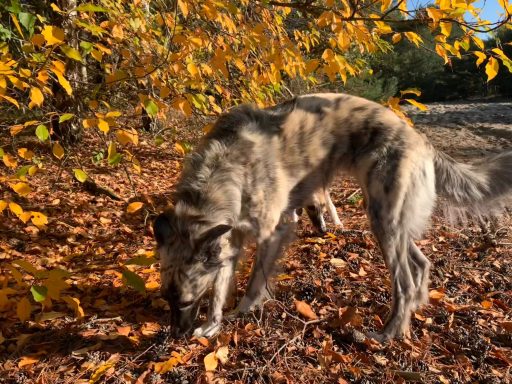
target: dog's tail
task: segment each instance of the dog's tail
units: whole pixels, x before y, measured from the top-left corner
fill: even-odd
[[[439,195],[448,199],[460,212],[474,216],[487,216],[492,215],[512,201],[512,150],[486,158],[476,164],[461,164],[442,152],[436,151],[434,159],[434,164],[436,176],[436,190]]]

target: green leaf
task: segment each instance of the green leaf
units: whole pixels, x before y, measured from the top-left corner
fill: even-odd
[[[59,123],[65,122],[65,121],[69,120],[74,117],[74,114],[68,113],[66,114],[64,114],[59,117]]]
[[[26,165],[17,170],[16,175],[17,177],[21,177],[25,176],[28,172],[28,170],[33,166],[31,165]]]
[[[77,7],[76,8],[77,11],[86,12],[104,12],[108,13],[109,11],[108,9],[91,3],[84,3],[86,4],[82,4]]]
[[[157,262],[157,259],[153,257],[147,257],[143,255],[129,259],[125,264],[128,265],[149,266]]]
[[[31,37],[32,36],[34,31],[34,28],[36,17],[30,13],[22,12],[18,14],[18,18],[20,22],[25,28],[29,33]]]
[[[122,158],[122,155],[119,153],[115,153],[115,154],[108,158],[108,161],[109,165],[115,165],[119,164]]]
[[[33,285],[30,290],[32,294],[35,301],[38,302],[43,302],[46,298],[48,291],[47,287],[43,286]]]
[[[158,146],[159,146],[163,144],[165,140],[164,139],[161,135],[159,135],[155,137],[155,145]]]
[[[82,57],[79,51],[72,47],[68,45],[64,44],[65,45],[61,45],[60,48],[65,55],[70,58],[77,61],[82,61]]]
[[[45,141],[49,138],[49,133],[47,127],[44,125],[40,125],[36,128],[35,132],[36,136],[40,139],[39,140],[44,142]]]
[[[145,293],[145,282],[140,276],[133,272],[127,269],[124,269],[122,273],[124,279],[127,285],[133,288],[137,291],[141,293]]]
[[[87,173],[80,169],[73,169],[75,178],[80,182],[83,183],[87,180],[88,176]]]
[[[3,158],[4,154],[5,154],[3,148],[0,148],[0,158]]]
[[[80,44],[80,46],[84,51],[87,54],[91,52],[94,46],[93,43],[85,41],[81,41]]]
[[[102,34],[107,32],[106,30],[100,27],[93,24],[82,22],[78,20],[74,20],[75,24],[90,31],[94,36],[101,36]]]
[[[144,105],[146,111],[149,116],[154,117],[155,117],[159,110],[157,105],[151,100],[147,100]]]

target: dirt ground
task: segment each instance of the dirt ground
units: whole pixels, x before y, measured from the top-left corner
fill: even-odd
[[[283,259],[275,284],[275,299],[266,303],[262,311],[225,322],[222,334],[216,340],[172,339],[166,302],[160,298],[158,264],[125,267],[128,259],[149,254],[154,246],[150,226],[151,218],[164,207],[180,170],[182,156],[177,152],[172,137],[159,147],[154,146],[149,134],[133,152],[140,160],[143,172],[128,179],[123,168],[91,167],[87,171],[97,182],[112,189],[124,200],[116,201],[87,193],[64,172],[59,178],[59,163],[48,164],[44,173],[34,176],[38,194],[19,202],[26,207],[43,207],[50,220],[47,230],[28,229],[13,216],[3,215],[0,224],[0,270],[4,288],[13,288],[0,315],[0,383],[302,383],[512,383],[512,234],[510,217],[487,224],[448,225],[441,216],[436,215],[428,232],[416,242],[432,262],[429,304],[414,313],[409,337],[382,345],[364,337],[365,332],[380,329],[390,306],[390,285],[387,271],[365,216],[359,189],[350,179],[339,178],[331,192],[344,226],[323,237],[316,236],[306,218],[300,223],[296,238]],[[512,103],[433,103],[425,113],[410,112],[417,128],[425,133],[436,147],[465,162],[512,146]],[[31,320],[21,324],[16,314],[16,305],[40,279],[25,273],[19,282],[12,275],[12,265],[18,260],[27,260],[40,271],[61,268],[70,272],[61,294],[78,299],[84,314],[62,300],[42,305],[32,302]],[[128,268],[144,278],[146,293],[139,293],[123,284],[122,268]],[[238,269],[237,301],[242,296],[253,258],[249,257]],[[88,136],[72,156],[87,159],[94,140]],[[131,215],[125,211],[129,202],[143,201],[144,207]],[[30,148],[37,153],[48,150],[35,144]]]

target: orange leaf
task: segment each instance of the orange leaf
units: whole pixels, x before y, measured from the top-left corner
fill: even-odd
[[[30,160],[33,158],[34,154],[35,153],[31,151],[26,148],[21,148],[19,149],[18,150],[18,155],[24,159],[26,160]]]
[[[16,168],[17,164],[17,163],[16,159],[12,156],[8,154],[5,154],[3,157],[3,161],[6,166],[10,168]]]
[[[18,367],[21,368],[28,365],[31,365],[38,362],[39,360],[39,358],[37,357],[25,356],[21,358],[21,359],[18,363]]]
[[[29,107],[31,110],[34,106],[38,106],[37,107],[41,106],[44,100],[44,97],[40,89],[36,87],[32,87],[30,91],[30,100]]]
[[[315,312],[311,309],[310,305],[306,303],[303,301],[298,300],[296,301],[295,302],[296,310],[302,315],[308,319],[313,320],[317,319],[318,317]]]
[[[144,204],[145,203],[139,202],[133,202],[129,204],[126,211],[128,212],[126,213],[133,213],[141,209]]]
[[[59,159],[62,159],[64,155],[64,150],[62,146],[57,142],[53,145],[52,150],[53,155]]]

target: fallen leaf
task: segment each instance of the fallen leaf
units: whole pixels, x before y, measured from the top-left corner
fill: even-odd
[[[36,363],[39,361],[39,357],[33,356],[23,356],[19,362],[18,363],[18,367],[21,368],[25,366],[31,365]]]
[[[117,326],[117,331],[120,335],[124,336],[128,336],[131,331],[131,326],[119,326],[118,328]]]
[[[144,204],[145,203],[139,202],[133,202],[128,205],[126,210],[128,214],[129,213],[133,213],[141,209]]]
[[[305,301],[296,300],[295,302],[296,310],[302,315],[306,318],[310,320],[314,320],[318,319],[318,317],[315,312],[311,309],[310,305],[304,302]]]
[[[218,360],[215,353],[216,352],[212,352],[205,356],[204,360],[204,364],[206,371],[215,371],[218,365]]]
[[[223,364],[224,364],[228,361],[228,357],[229,351],[228,346],[222,346],[218,348],[215,354],[216,358]]]

